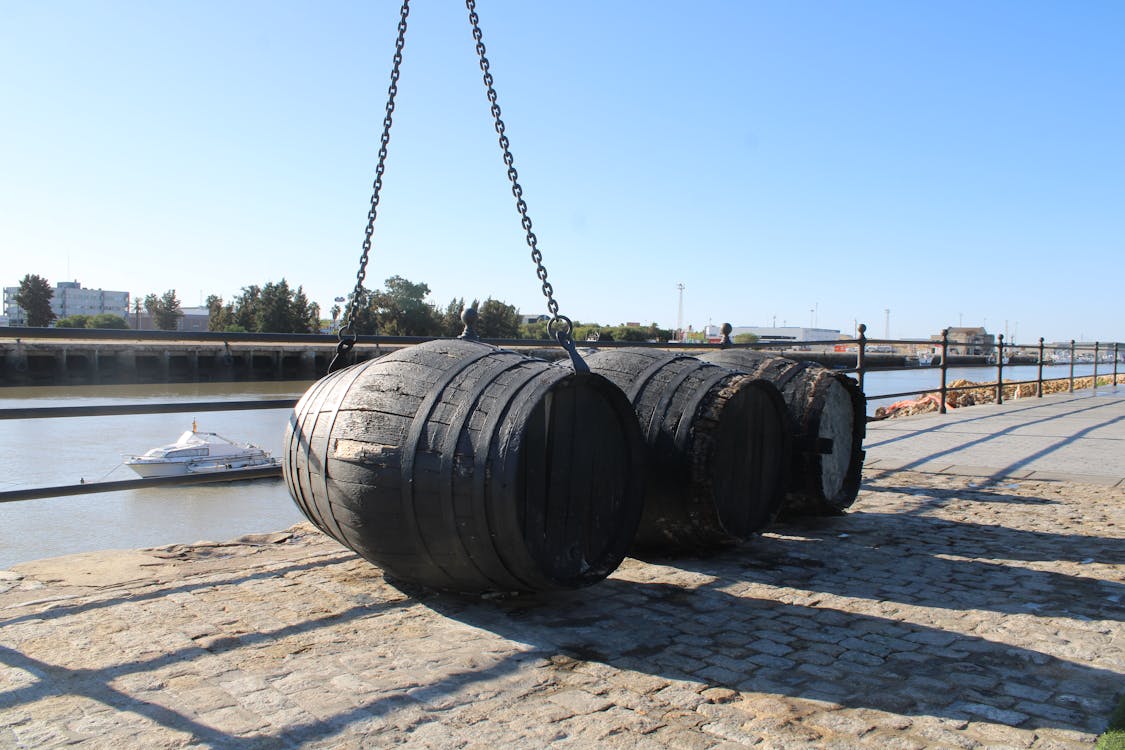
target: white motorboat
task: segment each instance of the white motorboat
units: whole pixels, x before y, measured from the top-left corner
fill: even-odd
[[[175,443],[151,449],[141,455],[126,455],[123,463],[142,477],[166,476],[199,473],[212,473],[254,467],[278,466],[279,461],[262,448],[248,443],[240,443],[211,432],[200,432],[193,420],[192,429],[183,433]]]

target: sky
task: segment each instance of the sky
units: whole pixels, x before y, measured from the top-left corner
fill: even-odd
[[[582,322],[676,325],[693,325],[814,325],[850,333],[866,322],[869,337],[926,337],[946,326],[981,326],[1010,340],[1125,340],[1120,304],[1125,262],[1125,2],[974,2],[576,0],[566,3],[478,0],[477,7],[516,168],[561,314]],[[0,2],[0,286],[13,286],[27,273],[142,296],[174,288],[185,306],[284,278],[327,310],[354,287],[370,201],[399,12],[399,2],[53,0]],[[395,275],[429,285],[434,304],[493,297],[531,314],[547,311],[497,144],[465,7],[454,0],[414,0],[368,273],[369,287]]]

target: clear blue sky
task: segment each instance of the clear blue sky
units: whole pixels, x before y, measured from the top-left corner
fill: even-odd
[[[810,324],[851,332],[856,320],[882,336],[887,308],[893,337],[925,336],[959,322],[1030,339],[1125,339],[1119,302],[1125,262],[1125,2],[655,2],[479,0],[479,12],[517,167],[562,312],[579,321],[675,324],[681,282],[685,324]],[[0,2],[0,283],[13,286],[26,272],[139,295],[175,288],[186,305],[284,277],[327,309],[354,284],[374,169],[398,12],[398,2]],[[545,311],[496,144],[464,7],[456,1],[427,0],[413,6],[369,280],[398,275],[430,285],[433,301],[493,296],[529,312]]]

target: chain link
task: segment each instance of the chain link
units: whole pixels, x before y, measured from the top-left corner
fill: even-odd
[[[516,208],[520,215],[522,227],[526,233],[526,241],[531,250],[531,257],[536,266],[536,274],[542,285],[542,291],[547,300],[547,308],[553,317],[547,328],[553,333],[570,341],[573,325],[569,318],[559,314],[559,306],[554,297],[553,286],[547,281],[548,273],[542,262],[543,256],[537,245],[537,240],[523,195],[523,189],[518,180],[518,173],[514,165],[514,158],[510,150],[510,142],[507,136],[492,76],[477,12],[475,0],[466,0],[472,31],[491,111],[511,186],[512,193],[516,200]]]
[[[397,93],[409,12],[409,0],[403,0],[401,8],[387,100],[371,200],[356,280],[351,302],[346,308],[338,335],[337,353],[329,367],[329,372],[334,371],[342,356],[352,349],[357,339],[354,323],[357,312],[365,303],[364,284],[380,197]]]

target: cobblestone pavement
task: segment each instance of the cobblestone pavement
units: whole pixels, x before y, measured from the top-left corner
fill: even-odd
[[[1123,489],[1105,486],[901,472],[870,475],[848,516],[785,523],[743,547],[704,559],[628,560],[608,581],[561,595],[469,600],[395,588],[372,566],[308,527],[230,542],[89,555],[26,564],[0,575],[0,748],[168,748],[385,747],[486,748],[546,746],[656,748],[790,747],[953,748],[1087,748],[1103,729],[1123,680]]]

